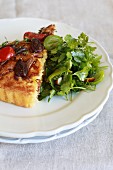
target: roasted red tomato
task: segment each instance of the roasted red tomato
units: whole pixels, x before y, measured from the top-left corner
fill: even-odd
[[[2,47],[4,48],[0,49],[0,62],[2,62],[6,60],[7,60],[15,55],[15,52],[13,48],[9,46],[5,46],[7,47]]]
[[[24,39],[30,39],[30,40],[34,38],[36,39],[43,40],[47,35],[48,34],[37,33],[29,32],[25,32],[24,37]]]

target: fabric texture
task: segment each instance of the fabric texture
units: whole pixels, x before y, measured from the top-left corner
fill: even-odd
[[[109,98],[103,109],[97,118],[91,123],[85,127],[73,134],[63,138],[48,142],[39,144],[33,144],[19,145],[0,143],[0,170],[76,170],[113,170],[113,89],[110,94]],[[79,0],[32,0],[0,0],[0,18],[28,17],[43,18],[65,23],[70,25],[85,32],[97,40],[107,51],[110,55],[111,62],[113,63],[113,0]]]

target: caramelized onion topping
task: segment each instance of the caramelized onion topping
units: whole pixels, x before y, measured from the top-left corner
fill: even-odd
[[[16,55],[20,54],[24,52],[29,51],[24,47],[17,47],[19,48],[15,48]]]
[[[44,27],[39,30],[39,33],[45,34],[49,35],[54,34],[55,29],[55,25],[53,24],[49,25],[48,27]]]

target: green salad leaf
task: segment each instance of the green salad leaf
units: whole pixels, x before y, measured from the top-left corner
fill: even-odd
[[[85,80],[87,77],[91,67],[91,64],[87,63],[87,66],[86,66],[81,70],[74,73],[73,75],[76,75],[79,79],[81,81],[85,81]]]
[[[55,35],[51,35],[45,38],[44,42],[44,46],[48,53],[48,57],[46,61],[45,68],[45,74],[43,78],[40,95],[39,96],[39,100],[41,100],[49,95],[48,100],[49,102],[53,96],[57,95],[61,96],[65,96],[67,99],[67,95],[71,92],[78,92],[82,90],[87,91],[91,91],[96,89],[96,85],[102,81],[103,81],[104,77],[104,70],[107,66],[101,66],[101,60],[102,56],[97,54],[96,53],[96,47],[95,47],[93,42],[89,42],[89,38],[88,37],[85,33],[81,33],[76,39],[69,34],[64,37],[64,40],[61,36]]]
[[[57,47],[63,44],[63,40],[62,37],[55,35],[51,35],[47,37],[44,42],[44,45],[47,50],[50,51],[54,49],[55,51],[55,48],[59,48]]]

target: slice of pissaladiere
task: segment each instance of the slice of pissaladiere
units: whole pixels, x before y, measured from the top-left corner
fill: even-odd
[[[32,107],[35,103],[37,99],[37,97],[40,91],[40,88],[42,80],[42,76],[44,72],[44,64],[46,60],[47,56],[47,52],[44,48],[43,43],[44,39],[49,35],[53,34],[55,29],[55,25],[50,25],[47,27],[43,28],[37,33],[31,32],[27,32],[25,33],[22,41],[18,41],[16,40],[12,42],[7,42],[7,41],[0,46],[0,100],[5,102],[12,103],[19,106],[28,107]]]

